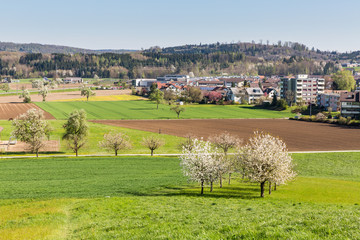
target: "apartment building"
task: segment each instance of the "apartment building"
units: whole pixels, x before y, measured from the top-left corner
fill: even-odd
[[[320,93],[318,96],[317,102],[320,107],[324,107],[326,111],[327,110],[330,106],[333,111],[339,111],[340,109],[340,94],[338,93]]]
[[[353,92],[347,92],[341,93],[340,98],[341,111],[341,115],[344,117],[349,117],[353,118],[358,119],[360,118],[360,91],[357,91]]]
[[[303,101],[307,104],[313,103],[311,104],[317,103],[317,98],[318,94],[324,93],[325,83],[324,78],[317,76],[311,76],[304,74],[297,76],[293,78],[286,77],[281,79],[280,84],[280,97],[285,99],[287,94],[293,96],[291,99],[292,102],[298,102]]]

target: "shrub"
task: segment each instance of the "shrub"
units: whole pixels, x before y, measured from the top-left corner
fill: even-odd
[[[318,115],[317,113],[315,117],[316,121],[322,121],[326,119],[326,116],[322,113],[318,113]]]
[[[343,125],[345,125],[347,123],[347,119],[343,117],[340,116],[339,120],[338,118],[338,124]]]

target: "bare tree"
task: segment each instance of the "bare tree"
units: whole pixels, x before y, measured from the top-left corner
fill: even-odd
[[[185,135],[185,140],[181,142],[180,141],[179,148],[181,150],[185,149],[191,152],[194,146],[193,143],[193,139],[194,139],[197,137],[191,133],[187,133],[189,134]]]
[[[283,184],[295,177],[295,173],[293,170],[292,156],[288,153],[285,143],[280,139],[269,134],[255,132],[253,137],[250,138],[248,144],[241,148],[237,155],[237,159],[245,166],[247,176],[251,181],[260,183],[261,197],[264,197],[265,182],[269,182],[269,194],[271,194],[271,183]]]
[[[36,153],[37,158],[38,156],[39,150],[45,146],[44,142],[49,135],[52,130],[50,125],[44,118],[42,110],[34,109],[29,109],[26,113],[21,115],[12,122],[14,129],[12,133],[15,137],[29,145],[29,150],[34,153]]]
[[[119,132],[111,132],[104,135],[104,140],[100,142],[99,141],[99,146],[109,150],[113,150],[115,152],[115,156],[117,156],[119,150],[129,149],[133,146],[132,145],[129,138],[126,134]]]
[[[179,119],[180,113],[185,111],[185,108],[183,107],[179,107],[181,106],[178,105],[171,107],[170,110],[175,112],[177,115],[177,119],[178,117]]]
[[[151,156],[153,156],[154,149],[155,150],[159,148],[165,144],[165,141],[162,139],[158,138],[154,136],[150,136],[148,137],[144,137],[141,143],[144,146],[150,149],[151,153]]]
[[[222,187],[222,175],[227,172],[229,173],[229,183],[230,185],[232,171],[233,167],[232,168],[233,161],[231,161],[227,155],[228,151],[233,148],[239,147],[242,142],[242,139],[239,139],[237,136],[229,134],[228,132],[223,132],[223,133],[216,135],[211,136],[207,139],[212,143],[218,148],[223,150],[225,156],[224,156],[222,165],[223,167],[220,172],[219,170],[220,177],[219,175],[220,183],[220,187]]]
[[[288,90],[285,93],[285,99],[289,105],[291,107],[293,103],[297,102],[296,101],[296,95],[294,91]]]

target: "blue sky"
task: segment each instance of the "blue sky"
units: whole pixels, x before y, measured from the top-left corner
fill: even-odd
[[[243,42],[268,40],[272,43],[279,40],[298,42],[323,50],[336,50],[341,51],[360,50],[360,38],[358,10],[360,9],[360,0],[345,0],[341,1],[327,0],[251,0],[183,0],[179,1],[163,0],[69,0],[0,0],[0,41],[7,41],[23,43],[33,42],[47,44],[53,44],[95,49],[139,49],[154,46],[166,47],[186,44],[242,41]]]

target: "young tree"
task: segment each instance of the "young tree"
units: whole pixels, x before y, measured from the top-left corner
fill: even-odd
[[[3,83],[0,85],[0,89],[6,92],[8,92],[10,89],[9,83]]]
[[[26,142],[29,146],[29,150],[34,153],[36,153],[37,158],[38,156],[39,150],[45,146],[44,142],[46,138],[50,133],[52,129],[50,125],[44,118],[42,110],[34,109],[29,109],[26,113],[21,115],[12,122],[12,124],[14,127],[12,134],[14,136],[21,141]]]
[[[164,93],[164,99],[169,102],[170,105],[171,101],[175,100],[177,96],[176,95],[174,91],[170,90],[165,90]]]
[[[151,156],[153,156],[154,150],[158,149],[159,148],[165,144],[165,141],[162,139],[158,138],[154,136],[150,136],[148,137],[144,137],[141,143],[144,146],[150,149],[151,153]]]
[[[278,95],[274,94],[271,104],[271,106],[277,106],[278,102],[277,100],[277,96]]]
[[[63,126],[65,130],[65,132],[63,136],[63,139],[67,140],[69,148],[73,150],[76,154],[77,157],[78,155],[78,151],[81,147],[85,145],[87,138],[88,134],[88,130],[89,128],[86,119],[86,112],[82,109],[80,110],[75,110],[71,112],[69,117],[67,121]]]
[[[26,89],[25,88],[19,96],[19,98],[23,98],[23,102],[26,103],[30,103],[31,101],[31,99],[29,91]]]
[[[43,85],[39,90],[38,95],[41,95],[43,99],[42,101],[45,102],[46,100],[46,98],[48,94],[48,90],[47,86]]]
[[[191,152],[194,146],[193,142],[194,141],[192,140],[196,138],[196,136],[191,133],[189,133],[185,135],[185,140],[181,142],[180,141],[179,148],[182,152],[183,149],[185,149]]]
[[[157,105],[157,110],[160,103],[162,99],[163,100],[164,93],[158,89],[156,89],[150,94],[149,98],[151,101],[155,101]]]
[[[118,155],[118,151],[122,150],[129,149],[133,146],[132,145],[129,138],[126,134],[119,132],[111,132],[104,135],[104,140],[100,142],[99,141],[99,146],[106,149],[115,151],[115,156],[117,156]]]
[[[234,168],[232,166],[233,162],[229,159],[227,154],[229,150],[230,149],[234,148],[239,147],[242,142],[242,140],[237,137],[237,136],[229,134],[228,132],[224,132],[218,135],[214,135],[209,137],[208,140],[218,148],[223,150],[224,154],[224,156],[222,164],[221,163],[222,169],[219,170],[220,187],[222,187],[222,175],[226,173],[227,171],[229,174],[229,185],[230,183],[231,175],[233,171],[230,171]]]
[[[85,96],[87,99],[88,102],[90,96],[95,96],[95,94],[91,89],[90,87],[87,87],[83,85],[81,88],[81,96]]]
[[[332,75],[331,77],[333,81],[333,88],[336,90],[346,90],[350,91],[354,88],[356,83],[352,74],[350,71],[344,70],[346,71],[339,71],[333,74]]]
[[[196,139],[192,139],[192,144],[193,148],[190,150],[183,147],[182,155],[179,157],[181,161],[181,167],[182,165],[184,175],[188,177],[192,181],[199,182],[201,185],[201,195],[204,191],[204,184],[210,183],[210,191],[212,191],[213,186],[213,182],[218,178],[219,160],[222,156],[217,153],[216,148],[213,148],[210,142],[200,140]]]
[[[170,110],[175,112],[176,113],[178,118],[179,118],[180,114],[180,113],[185,111],[185,108],[183,107],[178,106],[180,105],[176,105],[172,107],[171,106]]]
[[[288,90],[285,93],[285,98],[286,102],[290,105],[291,108],[292,104],[296,101],[296,96],[294,91]]]
[[[185,92],[185,93],[187,96],[189,101],[192,102],[200,102],[203,98],[203,97],[202,93],[200,89],[196,87],[189,87]]]
[[[269,182],[269,194],[271,194],[271,183],[279,184],[283,184],[295,177],[295,173],[293,170],[292,156],[287,152],[286,144],[280,139],[269,134],[255,132],[253,137],[250,138],[248,144],[241,148],[236,157],[240,163],[244,165],[247,177],[252,181],[260,183],[261,197],[264,197],[265,182]]]

